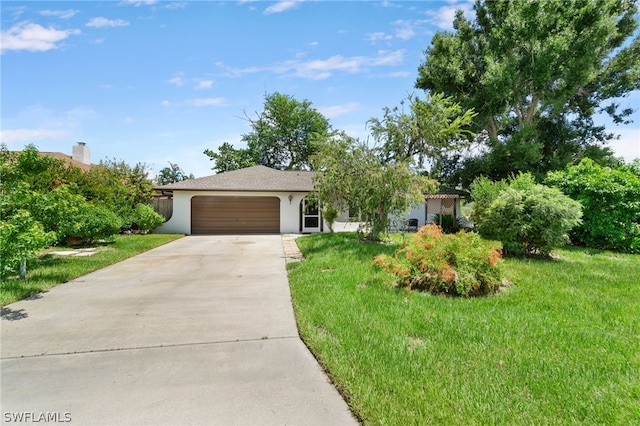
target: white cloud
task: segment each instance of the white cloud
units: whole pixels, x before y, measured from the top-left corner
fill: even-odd
[[[173,3],[169,3],[163,7],[166,9],[174,10],[177,9],[182,9],[186,8],[187,4],[187,2],[171,2]]]
[[[373,33],[370,33],[366,38],[366,40],[371,42],[374,43],[378,41],[387,41],[392,39],[393,37],[390,35],[383,32],[377,32]]]
[[[405,50],[387,51],[380,50],[376,56],[361,56],[345,57],[341,55],[335,55],[327,59],[311,60],[307,60],[295,59],[271,66],[258,67],[236,68],[231,67],[221,62],[215,63],[219,68],[223,69],[227,76],[234,78],[239,76],[261,72],[271,72],[284,75],[315,80],[322,80],[330,77],[336,72],[340,72],[352,74],[356,74],[365,72],[374,67],[382,67],[397,66],[403,63],[405,56]]]
[[[270,6],[265,9],[264,14],[268,15],[276,13],[281,13],[287,10],[297,7],[303,1],[292,1],[284,0],[276,3]]]
[[[213,87],[214,81],[212,80],[200,80],[196,86],[195,89],[201,90],[206,89],[210,89]]]
[[[251,74],[267,70],[267,68],[263,67],[259,67],[235,68],[229,66],[222,62],[215,62],[217,67],[223,70],[224,74],[228,77],[235,78],[240,77],[246,74]]]
[[[1,31],[0,42],[2,52],[10,50],[46,51],[59,48],[58,43],[72,35],[77,35],[81,33],[80,30],[75,29],[67,30],[59,30],[52,27],[46,28],[38,24],[24,22],[15,25],[7,30]]]
[[[440,7],[436,12],[431,11],[426,13],[431,17],[430,22],[443,30],[453,30],[453,23],[455,16],[457,10],[462,10],[466,19],[472,19],[475,15],[473,8],[473,3],[468,1],[462,3],[454,4],[447,6]]]
[[[382,7],[391,7],[398,8],[403,7],[393,2],[385,0],[381,4]]]
[[[124,123],[127,124],[132,124],[134,121],[134,119],[130,117],[125,117],[124,119]]]
[[[321,114],[328,118],[333,118],[359,110],[361,106],[359,103],[346,103],[348,104],[330,106],[324,107],[319,107],[318,110]]]
[[[199,107],[210,106],[216,106],[223,105],[226,101],[226,99],[221,97],[217,97],[215,98],[198,98],[189,100],[184,103],[187,105]]]
[[[78,10],[70,9],[66,10],[43,10],[39,12],[40,14],[44,16],[48,16],[57,17],[63,19],[68,19],[72,17],[79,12]]]
[[[86,25],[88,27],[100,28],[109,27],[121,27],[128,26],[130,22],[120,19],[111,20],[103,17],[97,17],[90,20]]]
[[[172,78],[168,80],[168,83],[181,87],[185,84],[184,74],[181,72],[179,73],[178,73]]]
[[[372,67],[389,66],[395,66],[399,65],[403,62],[405,54],[404,49],[390,52],[384,51],[379,51],[377,56],[372,57],[364,56],[343,57],[342,55],[336,55],[324,60],[319,60],[301,61],[295,60],[287,61],[273,69],[278,73],[289,74],[297,77],[306,78],[314,80],[321,80],[332,76],[334,72],[343,72],[351,74],[355,74],[363,72]]]
[[[38,140],[53,139],[58,139],[68,137],[68,132],[63,130],[43,129],[23,129],[4,130],[0,131],[0,142],[8,144],[26,142],[33,142]]]
[[[170,101],[166,100],[163,100],[161,103],[161,105],[166,107],[171,105]]]
[[[143,6],[149,6],[154,5],[159,2],[157,1],[159,0],[124,0],[120,2],[120,5],[132,5],[136,7]]]
[[[399,20],[393,23],[396,27],[396,37],[403,40],[408,40],[414,37],[416,33],[413,23],[411,21]]]

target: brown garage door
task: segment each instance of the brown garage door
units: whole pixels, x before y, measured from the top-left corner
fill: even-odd
[[[280,200],[276,197],[252,197],[196,196],[191,199],[191,234],[242,234],[265,233],[280,233]]]

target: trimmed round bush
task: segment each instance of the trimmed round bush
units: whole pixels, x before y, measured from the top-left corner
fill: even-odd
[[[165,220],[165,218],[154,210],[150,205],[144,204],[137,204],[132,215],[132,227],[142,233],[148,233],[162,224]]]
[[[93,242],[101,240],[113,240],[115,236],[119,231],[122,225],[122,221],[119,216],[106,207],[98,205],[87,204],[78,214],[73,217],[69,229],[66,230],[66,235],[70,237],[76,237],[81,239],[86,242]]]
[[[568,234],[570,230],[581,223],[582,207],[580,203],[566,196],[558,189],[535,183],[533,176],[527,173],[522,173],[508,182],[492,182],[482,177],[471,185],[471,193],[474,198],[472,217],[477,226],[478,232],[485,238],[501,241],[505,254],[520,255],[529,255],[534,254],[549,255],[553,248],[561,246],[570,242]]]

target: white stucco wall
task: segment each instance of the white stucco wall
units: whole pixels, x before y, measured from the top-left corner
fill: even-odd
[[[433,221],[435,215],[441,212],[441,199],[429,199],[418,207],[413,208],[402,216],[403,221],[412,218],[418,219],[420,227]],[[460,199],[456,199],[455,202],[456,216],[461,218]],[[451,214],[453,213],[452,209],[442,209],[443,214]]]
[[[291,233],[295,234],[300,232],[300,203],[308,193],[278,192],[239,192],[193,191],[175,191],[173,198],[173,214],[169,220],[154,231],[158,233],[166,233],[191,234],[191,198],[195,196],[253,196],[276,197],[280,198],[280,232],[284,234]],[[418,219],[420,227],[431,221],[435,215],[440,212],[440,199],[429,199],[425,211],[425,204],[413,208],[399,218],[403,221],[412,218]],[[357,230],[359,224],[345,220],[348,214],[344,213],[334,223],[335,232]],[[461,213],[459,199],[456,199],[456,213],[459,218]],[[329,232],[328,227],[324,221],[323,232]],[[292,201],[287,197],[292,196]],[[394,221],[398,218],[390,218]]]
[[[191,232],[191,198],[195,196],[244,196],[267,197],[278,197],[280,200],[280,233],[299,233],[299,207],[300,203],[307,193],[282,192],[243,192],[189,191],[175,191],[173,198],[173,213],[171,218],[154,231],[157,233],[172,233],[185,234],[189,235]],[[288,200],[291,194],[292,200]]]

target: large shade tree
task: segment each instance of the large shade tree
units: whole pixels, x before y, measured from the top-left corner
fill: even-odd
[[[484,174],[498,179],[518,171],[530,171],[540,177],[547,171],[557,169],[586,156],[601,159],[611,152],[603,146],[614,137],[594,121],[594,116],[601,112],[608,113],[616,123],[625,123],[632,112],[631,108],[621,109],[615,100],[640,87],[640,38],[630,40],[637,28],[637,3],[633,0],[583,0],[579,1],[543,0],[475,1],[476,18],[468,21],[459,11],[454,19],[454,32],[437,32],[425,54],[425,61],[420,66],[416,87],[451,96],[465,108],[472,108],[478,113],[473,131],[487,133],[489,142],[483,155],[466,163],[472,174]]]
[[[290,96],[276,92],[265,96],[264,109],[255,119],[247,117],[252,129],[250,133],[242,135],[241,141],[246,144],[246,148],[235,148],[230,143],[226,142],[221,145],[217,152],[209,149],[203,152],[215,163],[212,169],[219,173],[258,164],[281,170],[307,170],[311,169],[310,157],[317,151],[317,142],[326,139],[332,131],[328,120],[306,100],[299,101]]]

